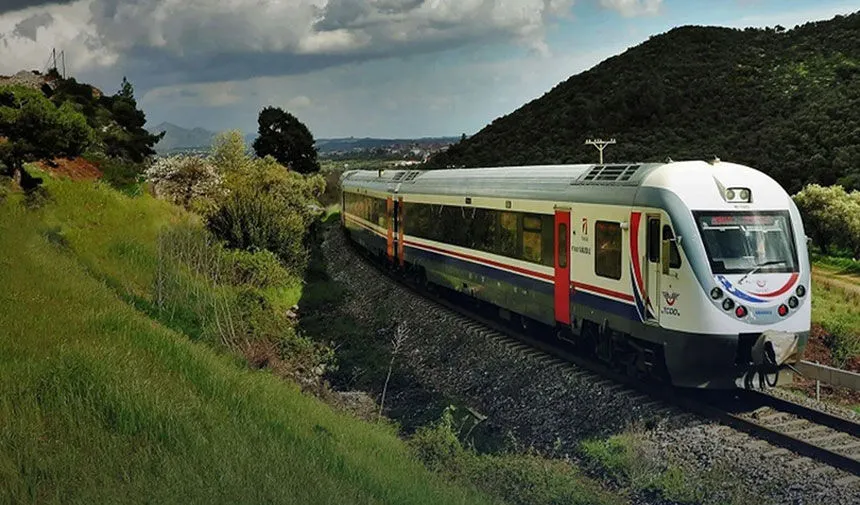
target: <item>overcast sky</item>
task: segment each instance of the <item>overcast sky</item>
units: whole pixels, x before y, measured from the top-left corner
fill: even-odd
[[[0,0],[0,74],[11,74],[23,69],[45,69],[53,47],[65,51],[68,73],[113,94],[125,74],[130,79],[151,126],[166,120],[185,127],[255,130],[257,113],[265,105],[276,105],[291,111],[309,126],[316,137],[354,136],[409,137],[472,134],[495,119],[538,97],[563,80],[654,36],[680,25],[763,26],[791,26],[860,10],[858,2],[817,0],[65,0]]]

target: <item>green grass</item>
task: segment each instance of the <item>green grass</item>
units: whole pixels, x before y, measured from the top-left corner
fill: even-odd
[[[810,260],[816,265],[827,268],[829,270],[834,270],[841,274],[847,274],[860,275],[860,261],[856,261],[851,258],[845,257],[826,256],[819,253],[810,252]]]
[[[568,504],[609,505],[622,503],[620,497],[604,491],[592,480],[581,474],[580,470],[565,460],[548,459],[532,453],[480,454],[461,444],[451,410],[446,410],[439,422],[419,430],[410,441],[424,461],[433,468],[456,481],[473,484],[480,489],[497,496],[512,504],[533,505]]]
[[[812,287],[812,321],[822,326],[831,336],[826,343],[830,348],[836,366],[842,366],[847,360],[860,355],[860,305],[857,293],[849,292],[823,278],[813,280]]]
[[[686,471],[680,463],[670,462],[666,464],[656,462],[657,458],[648,454],[642,441],[633,433],[624,433],[605,439],[588,440],[580,443],[580,451],[587,467],[595,471],[606,473],[619,484],[647,494],[655,493],[674,503],[695,504],[736,505],[751,503],[761,503],[760,497],[754,496],[726,472],[729,469],[714,465],[704,472],[698,470]]]
[[[482,503],[486,500],[470,487],[452,485],[425,469],[390,427],[367,424],[340,414],[269,373],[249,371],[242,362],[168,328],[128,303],[128,294],[149,297],[156,261],[154,242],[161,224],[192,219],[149,196],[132,199],[89,183],[49,181],[48,188],[54,199],[38,211],[25,211],[13,197],[0,206],[0,410],[0,502],[83,503]]]

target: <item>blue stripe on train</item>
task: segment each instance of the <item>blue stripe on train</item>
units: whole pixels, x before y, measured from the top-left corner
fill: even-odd
[[[475,263],[440,253],[417,248],[407,245],[406,248],[410,258],[427,259],[441,263],[498,281],[517,286],[517,287],[554,296],[554,284],[537,280],[491,266]],[[624,302],[578,290],[571,294],[571,299],[573,303],[610,313],[635,321],[639,321],[639,317],[635,306]]]
[[[473,274],[485,277],[531,291],[554,295],[554,284],[538,280],[494,267],[468,261],[433,251],[429,251],[406,245],[409,258],[414,257],[433,261],[467,271]]]
[[[630,304],[580,290],[577,290],[571,297],[572,301],[577,304],[589,307],[593,309],[606,312],[635,321],[639,321],[639,316],[635,305]]]

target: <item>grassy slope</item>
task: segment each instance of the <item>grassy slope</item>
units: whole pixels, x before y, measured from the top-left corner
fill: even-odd
[[[0,375],[0,501],[83,503],[146,502],[232,503],[249,502],[328,503],[475,503],[483,500],[473,492],[448,485],[422,467],[388,428],[368,425],[339,414],[265,372],[250,372],[237,362],[160,325],[125,302],[129,294],[144,297],[154,266],[153,240],[160,222],[187,219],[163,204],[144,198],[133,201],[104,189],[89,189],[86,184],[50,181],[50,189],[57,200],[38,213],[24,211],[15,201],[0,204]]]

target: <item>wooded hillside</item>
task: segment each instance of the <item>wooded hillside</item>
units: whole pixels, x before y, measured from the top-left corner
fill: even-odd
[[[662,34],[571,78],[507,116],[499,118],[473,136],[429,160],[432,167],[597,162],[597,151],[583,142],[590,137],[616,137],[619,143],[606,149],[605,162],[682,160],[716,157],[753,166],[773,175],[792,194],[811,181],[826,185],[841,183],[849,189],[860,188],[860,12],[823,22],[809,23],[789,31],[780,27],[765,29],[739,29],[687,26]]]

